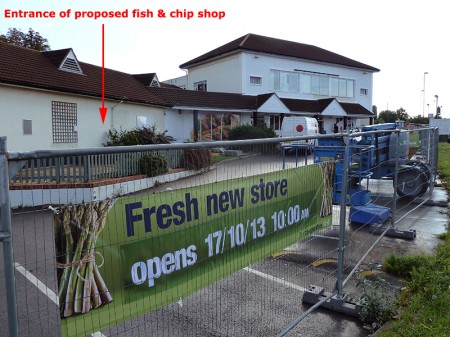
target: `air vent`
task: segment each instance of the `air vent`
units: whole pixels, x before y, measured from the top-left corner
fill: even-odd
[[[151,82],[150,87],[160,87],[160,84],[157,78],[156,79],[156,74],[155,77]]]
[[[78,63],[75,59],[71,58],[68,57],[61,66],[60,69],[66,71],[74,73],[82,74],[82,71]]]

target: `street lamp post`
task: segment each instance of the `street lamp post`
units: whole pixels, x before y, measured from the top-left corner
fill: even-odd
[[[428,73],[429,72],[424,72],[423,79],[423,91],[422,89],[423,93],[423,117],[425,117],[425,87],[426,81],[425,83],[426,76]]]
[[[440,96],[436,95],[433,97],[435,97],[436,107],[436,117],[438,113],[439,108],[438,110],[438,97]]]

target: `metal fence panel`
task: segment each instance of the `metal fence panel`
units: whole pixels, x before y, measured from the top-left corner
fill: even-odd
[[[159,224],[168,225],[168,219],[181,219],[179,199],[175,196],[198,191],[211,197],[210,209],[226,214],[232,205],[232,201],[239,193],[241,184],[268,176],[280,181],[287,172],[297,172],[304,180],[302,167],[318,166],[315,154],[272,140],[244,142],[219,142],[212,144],[183,144],[130,149],[105,148],[105,153],[98,151],[57,151],[50,153],[10,154],[10,163],[21,163],[11,182],[11,197],[20,199],[12,213],[15,281],[19,331],[21,336],[60,336],[61,313],[58,286],[62,279],[62,271],[69,266],[54,258],[67,250],[65,245],[55,248],[55,237],[61,237],[61,228],[55,224],[64,223],[63,210],[92,209],[106,199],[118,204],[125,199],[130,202],[148,204],[140,214],[135,207],[128,216],[147,225],[138,230],[155,230],[154,216],[159,216]],[[78,335],[97,319],[112,324],[92,334],[99,336],[275,336],[291,324],[293,332],[334,335],[340,323],[321,311],[297,320],[311,307],[302,303],[303,295],[313,284],[341,297],[356,290],[358,269],[380,261],[371,261],[370,251],[385,234],[369,230],[368,226],[349,222],[350,205],[346,203],[346,188],[370,189],[372,202],[394,210],[392,228],[400,228],[400,218],[414,206],[411,198],[397,197],[393,189],[396,174],[386,179],[369,179],[354,168],[364,166],[362,159],[363,151],[369,151],[367,146],[355,145],[352,151],[347,140],[340,149],[336,144],[327,149],[336,155],[326,162],[341,166],[338,181],[333,181],[334,189],[342,192],[343,198],[334,200],[329,227],[310,227],[308,235],[279,249],[274,235],[262,249],[269,249],[273,245],[273,253],[261,260],[256,259],[234,272],[241,254],[248,254],[245,236],[252,235],[256,238],[262,230],[255,208],[249,208],[247,224],[236,215],[224,218],[223,229],[210,231],[203,239],[212,254],[221,254],[226,245],[237,247],[231,255],[231,263],[218,270],[227,277],[213,281],[213,274],[185,273],[191,281],[180,287],[173,286],[164,275],[155,276],[159,269],[153,269],[153,279],[163,290],[152,295],[155,302],[163,302],[170,287],[171,302],[145,314],[135,315],[145,303],[144,297],[135,299],[135,307],[126,304],[126,312],[111,312],[110,316],[92,315],[89,320],[78,319],[74,325],[66,326],[67,334]],[[412,134],[411,148],[416,147],[415,157],[429,166],[432,173],[436,170],[437,138],[431,129]],[[156,152],[168,159],[170,171],[155,177],[143,177],[140,173],[139,161],[142,155]],[[265,224],[275,231],[295,219],[295,205],[291,205],[282,213],[266,209]],[[101,254],[91,254],[89,259],[69,268],[87,268],[94,260],[97,265],[106,263],[117,245],[123,260],[127,249],[123,243],[118,242],[102,248]],[[186,160],[186,149],[211,149],[213,162],[207,162],[199,155],[190,160]],[[162,248],[184,254],[175,244],[185,239],[182,234],[176,241],[159,243]],[[266,182],[258,179],[254,192],[267,188],[266,193],[274,193]],[[178,267],[168,255],[164,259],[167,274]],[[71,229],[78,243],[81,235],[89,236],[89,230]],[[392,166],[392,157],[376,162],[375,167]],[[195,287],[196,283],[208,285],[192,292],[182,287]],[[353,329],[363,331],[356,321],[350,319]],[[213,271],[218,262],[204,260]],[[114,215],[118,219],[126,218],[125,210]],[[373,162],[386,154],[374,152]],[[108,240],[115,243],[116,232],[112,231]],[[63,188],[51,188],[54,183],[64,183]],[[432,189],[433,173],[426,182]],[[145,243],[135,242],[134,246],[145,248]],[[0,335],[6,334],[6,327],[1,325]],[[78,270],[75,277],[87,280]],[[121,316],[134,317],[121,323]],[[352,139],[352,135],[337,135],[339,142],[342,136]],[[2,225],[7,214],[2,208]],[[152,205],[166,205],[152,211]],[[178,212],[178,217],[170,216],[168,212]],[[219,235],[229,241],[218,241]],[[4,250],[3,259],[9,259]]]

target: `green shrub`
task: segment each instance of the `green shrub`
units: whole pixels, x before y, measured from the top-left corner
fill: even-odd
[[[385,260],[383,265],[383,269],[387,272],[391,274],[410,279],[412,274],[413,270],[425,265],[429,264],[432,258],[431,256],[421,255],[417,255],[413,256],[409,255],[400,255],[390,254]]]
[[[256,127],[248,124],[244,124],[230,129],[228,134],[229,136],[229,140],[245,140],[252,139],[271,138],[275,138],[276,134],[273,128],[268,127],[264,125]],[[248,145],[237,147],[230,147],[230,149],[241,150],[245,152],[258,153],[271,154],[277,152],[277,144],[272,143],[270,144]]]
[[[183,157],[181,161],[181,166],[187,169],[192,170],[199,170],[203,168],[207,168],[211,166],[212,162],[212,157],[210,149],[186,149],[184,152]]]
[[[107,132],[108,141],[106,146],[129,146],[134,145],[157,144],[167,144],[174,140],[174,138],[170,136],[166,135],[167,131],[161,132],[156,131],[156,125],[148,128],[146,127],[129,131],[112,129]]]
[[[249,124],[240,125],[229,129],[228,136],[228,140],[240,140],[251,139],[268,138],[272,138],[276,137],[276,133],[275,133],[274,129],[266,126],[258,126],[256,127]]]
[[[150,177],[158,176],[169,171],[168,164],[167,160],[163,156],[159,155],[155,155],[149,154],[150,155],[145,155],[141,157],[140,162],[140,170],[142,174],[146,174]]]
[[[396,313],[397,308],[395,304],[396,299],[397,299],[395,294],[386,282],[379,279],[373,281],[363,278],[359,278],[357,286],[362,287],[363,293],[360,298],[360,304],[358,307],[358,313],[361,320],[365,325],[369,326],[371,330],[376,330],[381,326],[392,318]]]

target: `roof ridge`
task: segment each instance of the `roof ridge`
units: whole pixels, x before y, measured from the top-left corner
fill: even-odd
[[[240,47],[242,47],[250,36],[251,34],[252,33],[248,33],[247,36],[246,34],[242,42],[240,43],[239,44]]]

